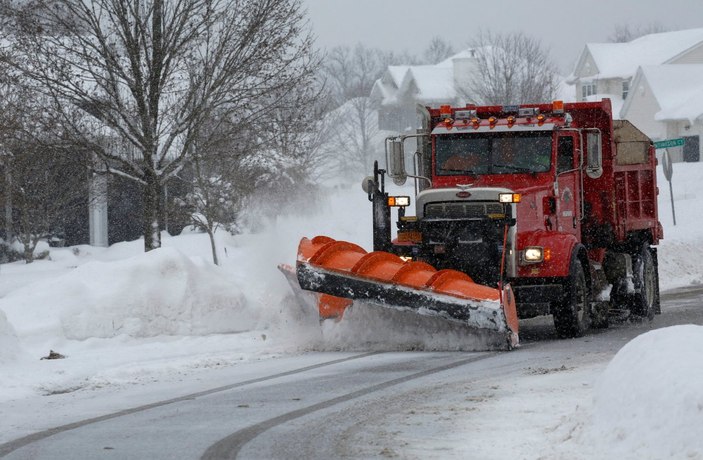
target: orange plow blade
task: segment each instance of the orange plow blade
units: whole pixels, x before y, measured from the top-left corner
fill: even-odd
[[[422,315],[437,316],[462,323],[484,338],[485,349],[509,349],[518,345],[518,322],[513,293],[507,284],[498,289],[477,284],[466,274],[453,270],[437,270],[424,262],[406,261],[393,254],[378,251],[368,252],[353,243],[339,241],[323,236],[318,236],[312,239],[303,238],[299,244],[296,268],[296,276],[300,288],[318,293],[318,301],[321,317],[340,316],[351,303],[350,299],[357,299],[385,307],[414,311]]]

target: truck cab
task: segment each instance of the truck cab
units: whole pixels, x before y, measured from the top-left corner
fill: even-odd
[[[590,325],[607,325],[610,310],[620,305],[630,305],[629,312],[650,317],[658,307],[658,283],[655,246],[663,235],[657,218],[654,150],[649,139],[626,121],[613,122],[610,103],[607,99],[600,102],[494,106],[443,107],[423,110],[423,128],[417,134],[387,139],[388,175],[399,185],[409,177],[416,180],[415,216],[406,215],[406,205],[399,205],[397,239],[390,241],[389,208],[385,194],[369,193],[374,205],[374,246],[436,267],[460,270],[479,283],[492,286],[510,283],[516,296],[518,316],[522,318],[552,314],[560,336],[580,336]],[[412,175],[404,167],[404,142],[411,137],[418,139]],[[639,279],[633,267],[648,263],[648,279]],[[367,189],[379,190],[378,171],[366,181]],[[603,293],[609,289],[613,297],[603,302]]]

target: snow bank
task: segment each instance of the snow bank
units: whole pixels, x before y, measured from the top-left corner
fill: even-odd
[[[700,386],[703,381],[703,326],[685,325],[660,329],[638,336],[621,349],[611,361],[595,387],[593,412],[590,422],[585,425],[581,444],[597,449],[592,458],[700,458],[703,451],[703,440],[700,430],[703,425],[703,393]]]
[[[11,361],[15,360],[20,351],[20,346],[16,334],[12,325],[8,322],[5,314],[0,309],[0,365]]]
[[[700,191],[700,178],[703,174],[703,163],[673,163],[672,188],[664,177],[662,166],[657,168],[659,193],[658,201],[659,207],[659,217],[664,229],[664,238],[659,245],[659,265],[660,285],[662,290],[691,285],[699,285],[703,283],[703,271],[700,266],[703,259],[703,233],[701,229],[703,225],[703,195]],[[673,190],[674,206],[676,214],[676,225],[673,224],[673,219],[670,190]]]
[[[89,262],[62,276],[45,281],[40,285],[34,284],[15,292],[0,300],[0,309],[4,310],[20,335],[61,335],[68,339],[108,338],[123,335],[135,337],[152,337],[160,335],[200,335],[248,330],[256,324],[257,314],[247,304],[241,293],[242,289],[216,267],[199,259],[192,260],[175,249],[163,248],[120,261],[108,262]]]

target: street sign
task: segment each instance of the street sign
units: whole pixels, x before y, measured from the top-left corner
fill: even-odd
[[[661,149],[675,147],[679,147],[684,145],[685,141],[683,138],[677,138],[675,139],[671,139],[660,141],[654,142],[655,149]]]
[[[664,174],[666,179],[670,182],[672,178],[673,173],[673,169],[671,157],[668,150],[662,155],[662,165]]]
[[[669,183],[671,202],[673,222],[674,227],[676,225],[675,208],[673,193],[672,179],[673,173],[673,167],[671,157],[667,149],[662,157],[663,164],[662,165],[664,174],[666,178]]]

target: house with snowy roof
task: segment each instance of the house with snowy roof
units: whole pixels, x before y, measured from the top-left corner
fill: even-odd
[[[645,35],[626,43],[590,43],[586,45],[579,58],[572,74],[566,81],[574,86],[577,100],[588,100],[592,96],[605,95],[623,102],[629,93],[631,82],[639,66],[647,66],[669,64],[690,64],[703,63],[703,28]]]
[[[389,66],[383,76],[375,82],[370,95],[372,101],[379,111],[379,129],[398,132],[412,130],[417,126],[416,109],[417,104],[434,107],[445,104],[456,105],[464,105],[472,101],[466,96],[471,77],[476,70],[474,51],[467,49],[435,65],[397,66]]]
[[[624,104],[620,113],[621,118],[626,118],[655,140],[683,138],[685,142],[682,148],[669,149],[674,161],[700,161],[700,138],[703,134],[703,64],[686,64],[672,65],[668,64],[657,66],[643,66],[638,69],[632,81],[630,93]]]
[[[654,140],[659,140],[683,137],[691,137],[685,148],[690,158],[698,158],[698,137],[700,130],[696,118],[677,118],[684,112],[688,116],[693,105],[688,103],[687,108],[671,108],[680,100],[684,100],[693,92],[698,73],[697,65],[703,65],[703,28],[698,28],[645,35],[626,43],[590,43],[586,45],[579,58],[572,74],[566,82],[574,86],[576,100],[599,100],[606,97],[612,100],[614,116],[629,120]],[[660,75],[670,76],[669,81],[660,79]],[[684,158],[683,152],[675,152],[680,159]],[[688,82],[679,89],[675,86]]]

